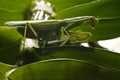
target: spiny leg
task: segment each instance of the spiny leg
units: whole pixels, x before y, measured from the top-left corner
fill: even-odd
[[[25,26],[23,37],[22,45],[20,46],[22,46],[21,49],[21,50],[25,50],[26,46],[26,41],[27,31],[28,26],[36,38],[38,38],[38,36],[36,32],[30,23],[26,23]]]
[[[38,44],[40,48],[44,48],[46,43],[46,41],[44,40],[41,39],[43,38],[39,38],[38,35],[35,30],[30,23],[27,23],[28,26],[33,33],[34,35],[38,40]]]
[[[27,24],[25,24],[25,27],[23,36],[23,40],[21,42],[20,51],[24,51],[25,49],[26,36],[27,32]]]
[[[23,35],[23,37],[24,38],[20,39],[20,50],[19,59],[16,64],[17,65],[22,65],[23,63],[22,56],[25,51],[25,44],[26,38],[27,28],[27,24],[25,24],[25,26],[23,27],[25,27]]]
[[[70,36],[67,30],[63,27],[61,32],[62,32],[63,35],[66,34],[65,38],[66,37],[68,38],[59,45],[62,46],[66,44],[67,41],[68,43],[68,41],[70,37]]]
[[[59,45],[61,46],[65,45],[68,41],[70,37],[70,35],[68,31],[67,30],[70,26],[74,24],[76,22],[73,22],[69,24],[65,27],[63,27],[62,26],[61,31],[63,38],[65,35],[65,39],[66,37],[68,38],[64,40],[66,41],[62,41],[64,42]]]
[[[90,22],[90,24],[94,30],[96,23],[97,25],[98,19],[93,16],[81,16],[83,17],[78,17],[65,19],[65,21],[68,25],[67,26],[63,28],[61,32],[62,32],[63,35],[65,31],[66,36],[67,34],[68,39],[63,42],[60,46],[62,46],[69,40],[70,36],[70,35],[67,30],[69,27],[73,25],[77,22],[81,22],[81,24],[85,23],[86,22]]]
[[[25,64],[26,62],[26,60],[24,60],[24,53],[23,55],[24,51],[26,54],[27,52],[30,53],[31,53],[32,50],[33,52],[33,47],[32,49],[30,48],[26,48],[26,39],[28,27],[30,28],[30,29],[33,33],[35,37],[37,37],[37,33],[36,32],[32,26],[31,24],[27,23],[26,23],[24,27],[23,39],[21,40],[20,49],[20,56],[18,57],[20,57],[16,64],[19,66]],[[30,52],[28,52],[28,51],[29,51]],[[35,52],[34,51],[34,53],[35,53]],[[28,59],[28,61],[29,61],[29,60]]]

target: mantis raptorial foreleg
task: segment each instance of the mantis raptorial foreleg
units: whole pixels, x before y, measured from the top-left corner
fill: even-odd
[[[65,27],[62,27],[61,30],[62,35],[60,35],[66,38],[65,41],[64,41],[59,45],[62,46],[67,43],[70,37],[69,32],[68,33],[67,28],[70,28],[68,27],[74,24],[74,22],[69,24]]]
[[[78,30],[80,31],[70,32],[66,30],[69,28],[69,27],[74,25],[75,24],[77,23],[75,22],[80,22],[80,24],[83,24],[85,22],[90,22],[90,24],[92,27],[93,28],[94,28],[98,21],[95,17],[91,16],[86,16],[82,17],[72,18],[65,19],[65,22],[69,23],[68,26],[64,27],[62,30],[63,35],[64,35],[67,34],[65,35],[69,38],[65,40],[60,46],[62,46],[68,41],[77,42],[75,43],[79,42],[79,43],[83,42],[87,42],[88,40],[92,35],[90,32],[85,32]],[[64,33],[65,33],[66,34],[64,34]]]
[[[62,29],[63,31],[61,32],[65,32],[65,33],[68,38],[69,39],[67,39],[59,46],[63,46],[67,41],[70,41],[76,43],[87,42],[88,40],[92,35],[90,32],[84,32],[80,30],[71,32],[67,31],[70,29],[68,28],[73,28],[75,24],[76,26],[76,23],[80,23],[78,24],[80,25],[86,22],[89,22],[93,29],[94,29],[96,24],[97,24],[98,20],[98,19],[93,16],[85,16],[81,17],[78,17],[65,19],[64,18],[65,22],[69,25]]]
[[[63,37],[67,37],[66,40],[61,43],[60,46],[63,46],[69,40],[69,37],[70,37],[69,33],[67,32],[67,30],[63,27],[61,31],[63,36],[64,35]],[[64,34],[65,34],[65,35]]]
[[[90,32],[76,31],[74,32],[69,32],[69,33],[68,37],[67,35],[62,38],[63,39],[65,40],[59,45],[61,46],[65,45],[69,40],[70,44],[70,45],[74,45],[72,44],[77,45],[79,44],[80,46],[80,43],[87,42],[88,40],[92,35]]]

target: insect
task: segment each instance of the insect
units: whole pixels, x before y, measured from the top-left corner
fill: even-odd
[[[90,22],[90,23],[92,27],[93,28],[94,28],[98,20],[93,16],[84,16],[71,18],[61,19],[48,19],[51,18],[55,15],[55,12],[52,6],[50,5],[52,4],[43,0],[37,1],[36,0],[33,2],[34,6],[32,6],[31,11],[32,11],[32,15],[31,20],[21,21],[9,21],[5,23],[5,25],[18,27],[18,31],[23,34],[25,40],[26,38],[27,36],[27,38],[36,39],[38,40],[39,47],[45,47],[46,44],[54,43],[55,42],[60,42],[58,41],[63,40],[61,44],[61,46],[65,44],[68,40],[73,41],[86,41],[91,35],[90,33],[79,31],[74,32],[70,32],[67,30],[70,26],[74,27],[77,26],[73,24],[79,23],[80,26],[81,24],[86,22]],[[65,37],[66,37],[68,38],[65,39],[61,39]],[[24,40],[24,43],[25,45],[25,41]],[[64,36],[62,35],[63,33],[64,35]]]

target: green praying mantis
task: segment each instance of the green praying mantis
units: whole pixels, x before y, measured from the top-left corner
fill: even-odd
[[[33,5],[31,9],[30,7],[30,9],[32,13],[32,15],[31,20],[21,21],[9,21],[5,23],[5,25],[14,27],[12,26],[18,27],[18,31],[23,34],[24,38],[25,39],[26,39],[27,36],[27,38],[36,39],[38,40],[38,43],[40,48],[44,48],[46,44],[50,44],[59,43],[61,44],[58,46],[62,46],[65,45],[69,40],[72,43],[78,43],[85,42],[90,38],[92,34],[89,32],[83,32],[82,30],[74,31],[76,32],[72,31],[74,32],[68,30],[68,28],[72,26],[72,27],[76,27],[75,23],[80,23],[77,25],[80,25],[84,23],[89,22],[92,27],[93,28],[94,28],[98,21],[98,19],[96,17],[92,16],[83,16],[71,18],[61,19],[49,19],[52,18],[55,14],[55,12],[53,8],[49,2],[43,0],[37,1],[36,0],[33,2],[34,6]],[[24,41],[23,39],[23,41],[25,45],[25,40]]]

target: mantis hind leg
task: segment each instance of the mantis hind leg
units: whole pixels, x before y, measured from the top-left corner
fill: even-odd
[[[18,61],[16,63],[17,66],[20,66],[28,63],[35,60],[33,56],[34,56],[34,54],[33,53],[35,53],[35,55],[36,55],[35,51],[33,50],[34,48],[31,49],[31,48],[28,47],[26,43],[27,30],[28,30],[28,26],[35,36],[35,37],[37,37],[37,34],[36,32],[31,25],[32,24],[26,23],[24,27],[24,33],[23,33],[23,38],[22,39],[20,39],[20,54],[19,54],[19,58]],[[33,59],[31,60],[31,56]],[[28,58],[27,61],[26,58]],[[30,57],[30,60],[29,57]],[[26,53],[24,54],[24,53]],[[26,56],[26,55],[28,55]],[[28,54],[29,53],[29,54]],[[32,56],[31,55],[32,55]]]
[[[26,36],[27,32],[27,24],[25,24],[25,27],[23,35],[23,38],[24,39],[20,40],[20,52],[24,51],[25,49]]]
[[[26,39],[28,27],[29,27],[35,37],[38,38],[38,36],[35,30],[30,23],[26,23],[24,27],[23,40],[22,38],[21,45],[21,51],[24,51],[27,45],[26,43]]]
[[[37,33],[30,23],[27,23],[28,26],[33,33],[37,40],[38,40],[38,44],[40,48],[44,48],[46,43],[46,40],[43,40],[41,37],[40,39]]]
[[[24,30],[23,37],[24,38],[20,39],[20,50],[19,59],[16,63],[16,65],[22,65],[23,63],[22,56],[26,49],[26,43],[25,45],[26,41],[27,28],[27,24],[25,24],[25,29]]]

